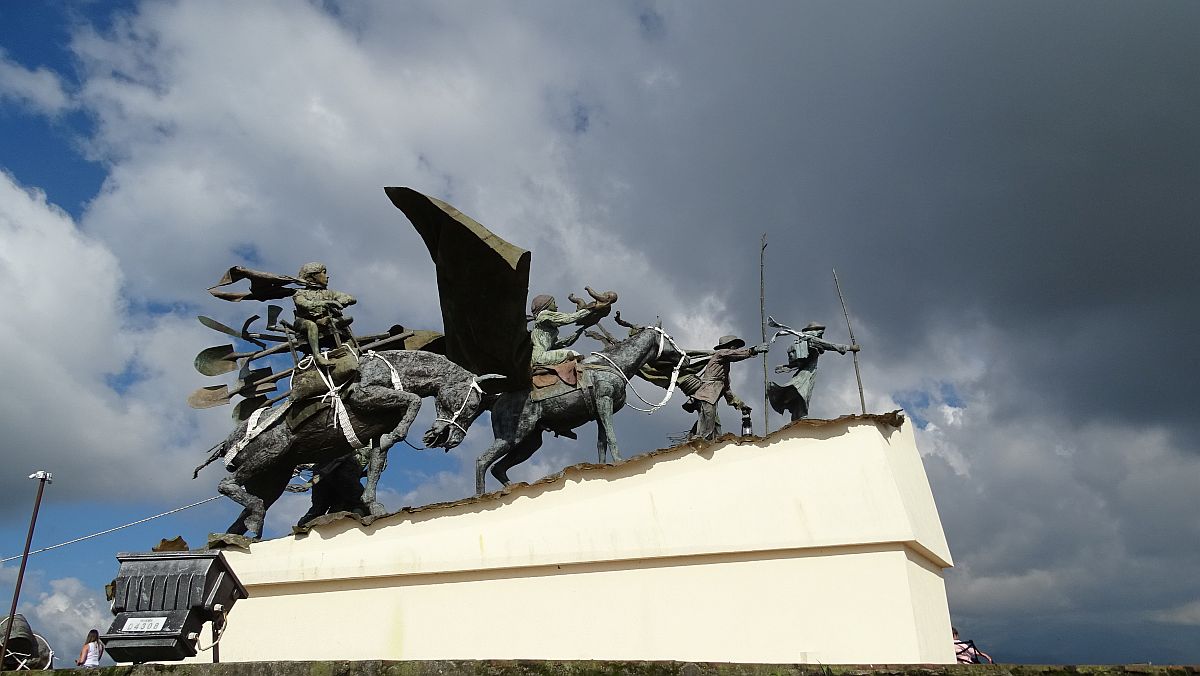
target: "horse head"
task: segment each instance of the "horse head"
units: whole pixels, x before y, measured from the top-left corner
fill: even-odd
[[[646,331],[652,332],[658,340],[658,345],[655,354],[650,361],[664,361],[677,362],[681,360],[686,364],[687,358],[685,353],[662,327],[662,320],[660,316],[652,326],[642,326],[630,323],[629,336],[633,337]]]
[[[449,384],[443,384],[435,396],[435,421],[422,437],[423,443],[428,448],[439,447],[448,451],[462,442],[471,423],[485,410],[487,398],[479,383],[488,380],[505,378],[501,375],[493,374],[474,376],[464,370],[465,378]]]
[[[660,334],[661,343],[656,361],[667,361],[686,365],[690,360],[686,353],[665,330],[661,327],[662,323],[660,318],[652,328],[651,328]]]

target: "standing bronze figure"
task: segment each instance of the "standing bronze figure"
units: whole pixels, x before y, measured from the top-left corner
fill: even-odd
[[[813,321],[798,332],[769,318],[771,326],[782,329],[776,333],[775,338],[785,335],[795,336],[796,340],[787,350],[788,362],[775,368],[775,372],[780,374],[794,369],[793,377],[784,385],[768,383],[768,398],[773,409],[781,413],[790,412],[792,422],[808,416],[815,379],[818,358],[825,350],[834,350],[841,354],[859,351],[859,346],[837,344],[822,339],[826,326]]]
[[[734,362],[744,360],[767,351],[768,345],[764,344],[745,349],[745,341],[733,335],[726,335],[720,339],[699,378],[700,382],[699,388],[691,395],[691,399],[684,406],[685,410],[694,410],[699,418],[688,437],[709,440],[714,439],[721,434],[721,427],[716,405],[719,399],[724,398],[729,405],[737,409],[745,416],[750,413],[751,407],[734,394],[730,388],[729,380],[730,376],[729,365]]]

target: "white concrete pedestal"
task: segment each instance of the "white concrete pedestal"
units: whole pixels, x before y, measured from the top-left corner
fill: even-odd
[[[579,465],[545,480],[476,499],[400,512],[365,526],[350,518],[319,527],[307,535],[255,543],[249,552],[227,549],[225,556],[251,595],[233,607],[221,645],[222,661],[303,660],[572,659],[856,663],[953,663],[954,657],[942,570],[952,561],[909,423],[894,427],[887,416],[855,417],[829,421],[804,421],[760,440],[718,442],[700,449],[682,446],[640,456],[615,466]]]

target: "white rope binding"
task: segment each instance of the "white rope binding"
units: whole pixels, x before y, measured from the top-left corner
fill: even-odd
[[[342,399],[340,391],[345,385],[339,387],[334,385],[332,378],[317,366],[316,371],[329,390],[328,394],[323,395],[322,400],[330,400],[334,413],[334,429],[341,429],[345,438],[354,450],[358,450],[367,446],[357,436],[352,427],[348,411]]]
[[[242,438],[229,447],[223,458],[225,464],[227,468],[232,464],[238,454],[254,439],[273,424],[290,407],[290,402],[285,402],[276,408],[262,407],[254,410],[249,417],[246,432]],[[263,417],[269,410],[269,414]]]
[[[388,367],[390,372],[392,387],[399,391],[405,391],[402,381],[397,370],[390,360],[373,351],[369,350],[362,356],[368,358],[373,357],[382,360]]]
[[[592,352],[592,354],[600,357],[609,362],[625,382],[628,389],[632,391],[637,398],[652,408],[644,409],[632,404],[627,404],[628,407],[641,412],[652,414],[666,405],[673,394],[680,371],[688,359],[686,354],[665,331],[659,327],[652,326],[647,328],[655,330],[660,334],[656,358],[662,354],[665,338],[681,355],[679,361],[672,370],[670,382],[663,400],[657,404],[651,402],[642,397],[633,386],[631,381],[611,358],[600,352]]]
[[[468,432],[462,425],[457,422],[458,417],[463,413],[469,401],[472,391],[478,392],[482,399],[483,391],[478,382],[478,377],[473,377],[469,388],[463,402],[453,416],[449,419],[439,417],[435,418],[435,422],[445,422],[449,425],[453,425],[465,436]]]

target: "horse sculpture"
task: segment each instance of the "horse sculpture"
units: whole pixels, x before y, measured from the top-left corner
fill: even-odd
[[[542,432],[549,430],[562,435],[592,420],[597,420],[597,449],[599,462],[604,463],[607,451],[616,462],[620,460],[612,416],[626,404],[626,385],[643,364],[651,360],[677,360],[676,372],[687,360],[673,340],[659,325],[648,327],[637,327],[631,330],[631,336],[584,360],[583,368],[591,374],[592,387],[582,387],[568,394],[540,400],[532,399],[530,389],[501,394],[491,406],[491,414],[494,442],[478,459],[476,465],[476,494],[484,494],[485,473],[490,467],[492,475],[506,486],[509,482],[507,471],[530,458],[542,446]]]
[[[435,398],[436,420],[423,437],[424,446],[451,449],[463,441],[467,428],[484,408],[486,398],[478,382],[502,376],[476,376],[442,356],[423,351],[391,350],[363,354],[358,380],[343,392],[344,416],[337,413],[336,406],[322,410],[300,424],[294,431],[280,419],[249,441],[225,463],[232,474],[221,481],[217,490],[245,507],[227,532],[233,534],[252,532],[260,538],[267,508],[283,493],[297,465],[328,462],[356,451],[345,428],[347,421],[353,436],[363,445],[369,443],[366,484],[361,499],[363,508],[373,515],[384,514],[384,507],[376,501],[376,490],[391,446],[406,437],[424,396]],[[245,436],[250,420],[241,424],[196,471],[230,452]]]

